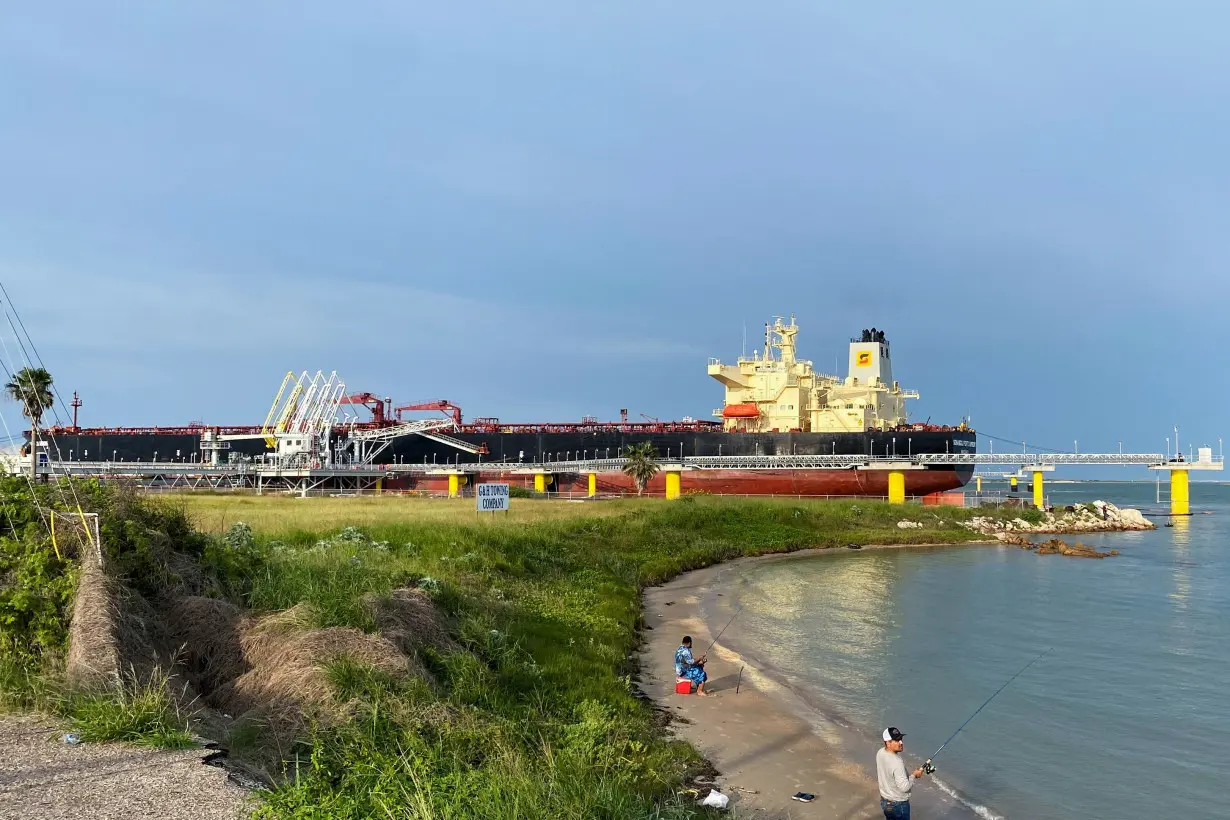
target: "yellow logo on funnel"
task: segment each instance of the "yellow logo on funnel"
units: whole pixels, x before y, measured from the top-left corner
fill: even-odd
[[[870,351],[862,351],[857,353],[856,364],[858,366],[870,366],[872,359],[872,355]]]

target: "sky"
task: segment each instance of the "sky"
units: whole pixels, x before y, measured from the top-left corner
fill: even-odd
[[[1230,174],[1230,52],[1224,46],[1230,8],[1215,2],[854,3],[836,2],[593,4],[546,0],[507,3],[131,2],[0,3],[0,277],[63,396],[80,392],[82,425],[259,424],[287,371],[337,371],[349,388],[408,402],[445,397],[473,416],[564,421],[595,417],[711,418],[723,391],[704,371],[709,356],[732,362],[775,315],[797,316],[799,355],[826,372],[864,326],[885,329],[902,386],[920,391],[911,417],[954,424],[967,414],[980,433],[1061,449],[1161,451],[1175,424],[1186,444],[1212,444],[1225,432]]]

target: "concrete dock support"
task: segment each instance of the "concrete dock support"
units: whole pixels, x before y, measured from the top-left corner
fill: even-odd
[[[1033,473],[1033,502],[1035,507],[1041,511],[1044,507],[1044,493],[1043,472],[1036,469]]]
[[[1175,515],[1186,515],[1190,514],[1189,489],[1189,475],[1186,469],[1169,470],[1171,489],[1170,514]]]
[[[671,500],[678,499],[681,495],[681,472],[677,470],[667,470],[665,473],[665,496],[667,500]]]
[[[595,497],[597,493],[597,482],[596,473],[588,473],[588,497]]]
[[[888,477],[888,503],[893,504],[905,504],[905,476],[903,471],[894,470],[889,472]]]

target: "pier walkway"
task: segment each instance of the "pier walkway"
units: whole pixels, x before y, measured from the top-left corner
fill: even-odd
[[[596,475],[624,470],[627,458],[555,459],[535,462],[461,461],[456,462],[371,464],[302,467],[252,462],[214,465],[196,462],[51,461],[41,466],[40,473],[99,478],[137,477],[163,489],[250,488],[307,492],[327,487],[342,490],[380,490],[384,479],[404,475],[449,476],[450,496],[459,493],[463,477],[484,473],[532,476],[536,489],[544,490],[549,476],[560,474],[589,475],[590,495],[596,494]],[[1132,465],[1169,472],[1172,514],[1189,513],[1189,471],[1223,470],[1224,460],[1202,447],[1199,458],[1191,461],[1158,453],[932,453],[907,456],[826,455],[693,456],[659,460],[658,467],[666,476],[668,498],[678,497],[681,472],[695,470],[877,470],[889,472],[889,502],[902,503],[905,499],[904,472],[938,467],[971,467],[998,465],[1015,468],[1018,476],[1032,473],[1034,503],[1042,508],[1044,475],[1058,467]]]

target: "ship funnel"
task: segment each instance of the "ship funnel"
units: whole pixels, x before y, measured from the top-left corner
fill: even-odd
[[[893,383],[889,345],[882,331],[873,330],[864,332],[859,339],[852,339],[849,348],[849,376],[856,379],[859,385],[873,386],[879,383],[889,385]]]

